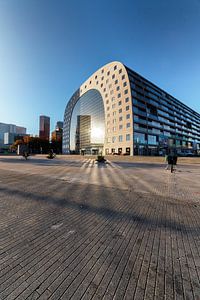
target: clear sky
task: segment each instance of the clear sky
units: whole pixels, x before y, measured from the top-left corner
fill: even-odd
[[[0,122],[11,123],[27,127],[29,133],[38,134],[39,115],[44,114],[50,116],[52,130],[56,122],[63,119],[64,110],[67,102],[73,93],[92,73],[105,64],[114,60],[120,61],[200,113],[200,0],[122,0],[53,0],[0,0]]]

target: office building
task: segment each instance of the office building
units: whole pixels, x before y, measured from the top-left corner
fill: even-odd
[[[26,134],[26,128],[24,127],[18,126],[13,124],[1,123],[0,124],[0,146],[4,146],[3,145],[8,143],[6,142],[13,140],[16,135],[21,134]],[[4,136],[5,138],[6,143],[4,143]],[[5,134],[6,132],[6,136]]]
[[[39,133],[39,137],[42,139],[49,140],[50,132],[50,117],[42,115],[40,116]]]
[[[108,154],[145,155],[163,155],[171,151],[177,152],[181,154],[200,153],[200,114],[196,112],[160,88],[126,66],[119,62],[111,62],[98,70],[85,81],[73,95],[67,104],[64,115],[63,140],[63,153],[81,153],[82,149],[82,145],[75,149],[74,138],[78,124],[78,120],[77,116],[86,115],[91,117],[91,128],[87,130],[90,135],[90,141],[86,149],[92,154],[94,150]]]

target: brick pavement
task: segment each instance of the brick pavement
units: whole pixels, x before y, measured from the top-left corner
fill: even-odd
[[[47,160],[41,157],[32,157],[28,162],[16,157],[0,157],[0,264],[0,299],[105,299],[200,299],[200,172],[198,164],[180,165],[174,175],[164,169],[164,165],[160,163],[135,162],[119,160],[98,166],[92,158],[75,158]]]

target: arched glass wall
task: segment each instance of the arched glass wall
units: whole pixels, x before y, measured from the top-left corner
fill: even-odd
[[[80,154],[78,153],[96,154],[102,151],[103,149],[105,134],[105,123],[104,106],[102,97],[100,93],[95,89],[91,89],[79,98],[79,99],[75,105],[72,113],[70,127],[70,152]]]

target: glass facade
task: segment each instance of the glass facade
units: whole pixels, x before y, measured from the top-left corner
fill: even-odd
[[[105,124],[104,107],[103,100],[100,93],[96,89],[91,89],[79,98],[74,107],[72,112],[70,126],[70,153],[83,154],[96,154],[102,151],[104,143],[105,135]]]
[[[162,155],[167,153],[172,150],[178,153],[187,154],[192,152],[194,154],[200,154],[200,115],[179,101],[133,71],[127,68],[127,70],[129,77],[131,89],[133,110],[134,137],[134,155]]]

